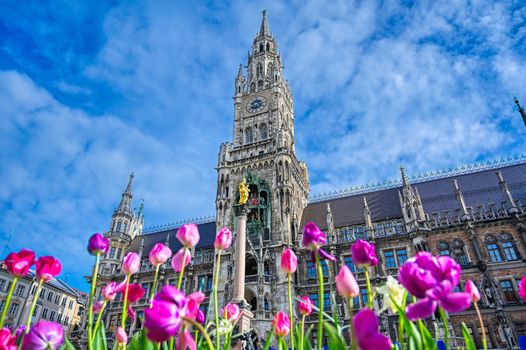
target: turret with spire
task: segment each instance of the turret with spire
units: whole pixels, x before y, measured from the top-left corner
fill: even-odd
[[[519,112],[522,118],[525,125],[526,127],[526,113],[524,109],[524,107],[522,107],[517,97],[514,97],[514,101],[517,106]]]
[[[406,174],[403,166],[401,166],[400,170],[402,182],[402,187],[399,191],[399,198],[404,220],[408,232],[412,232],[420,230],[426,230],[427,226],[423,207],[421,199],[417,189],[412,187]]]

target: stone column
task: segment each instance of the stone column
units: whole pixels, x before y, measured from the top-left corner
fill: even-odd
[[[250,307],[244,298],[245,284],[245,268],[246,246],[246,224],[248,211],[245,205],[234,206],[237,223],[237,232],[235,246],[235,252],[234,291],[234,296],[231,302],[239,305],[242,311],[242,315],[238,324],[240,333],[248,332],[251,329],[250,322],[254,315],[250,311]]]

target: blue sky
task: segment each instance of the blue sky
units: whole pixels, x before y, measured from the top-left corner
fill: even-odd
[[[13,250],[28,246],[40,254],[54,254],[64,261],[64,276],[75,286],[86,289],[82,276],[88,274],[93,260],[85,253],[86,239],[94,232],[108,230],[112,211],[118,203],[130,172],[135,171],[134,200],[144,199],[147,226],[213,213],[216,177],[214,168],[220,143],[231,139],[233,82],[240,62],[245,64],[247,52],[259,27],[262,9],[267,8],[271,29],[282,53],[286,77],[290,80],[295,100],[297,153],[309,166],[312,192],[321,192],[398,177],[398,165],[405,164],[410,175],[525,152],[526,130],[511,98],[516,94],[526,105],[526,6],[523,1],[330,1],[146,1],[142,2],[122,1],[33,1],[18,5],[13,1],[0,0],[0,238],[4,243],[12,228],[16,231],[8,247]]]

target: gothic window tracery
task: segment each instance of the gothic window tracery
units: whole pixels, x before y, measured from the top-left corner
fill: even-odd
[[[252,143],[253,141],[253,134],[252,129],[251,127],[247,127],[245,130],[245,143]]]
[[[264,123],[260,125],[260,137],[262,140],[267,139],[268,135],[268,129],[266,124]]]

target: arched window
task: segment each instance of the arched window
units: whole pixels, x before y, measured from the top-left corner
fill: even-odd
[[[117,223],[116,230],[114,231],[118,232],[121,232],[122,225],[122,221],[120,219]]]
[[[266,45],[266,50],[269,51],[270,51],[270,45],[268,42]]]
[[[259,63],[256,68],[256,77],[259,78],[263,75],[262,67],[261,63]]]
[[[466,266],[469,264],[469,260],[464,247],[464,242],[457,238],[455,239],[454,239],[451,245],[452,245],[453,251],[453,258],[462,266]]]
[[[250,91],[253,92],[255,92],[255,83],[251,83],[250,87]]]
[[[258,83],[258,88],[262,88],[263,86],[263,80],[259,80]]]
[[[247,127],[245,130],[245,143],[249,143],[253,142],[253,134],[252,129],[251,127]]]
[[[502,255],[500,251],[500,246],[499,248],[498,242],[495,236],[489,233],[486,237],[485,241],[488,254],[489,258],[491,262],[498,263],[503,261]]]
[[[260,139],[263,140],[267,138],[268,136],[268,132],[267,125],[263,123],[263,124],[260,125]]]
[[[126,232],[127,230],[128,223],[126,222],[124,222],[122,232]]]
[[[507,233],[502,233],[499,237],[501,242],[502,250],[504,254],[505,259],[508,261],[513,261],[518,260],[519,256],[515,244],[511,235]]]
[[[269,299],[268,295],[266,295],[264,301],[264,310],[266,311],[270,311],[270,306]]]
[[[259,47],[259,50],[261,53],[264,49],[264,47],[262,43],[261,43]]]

